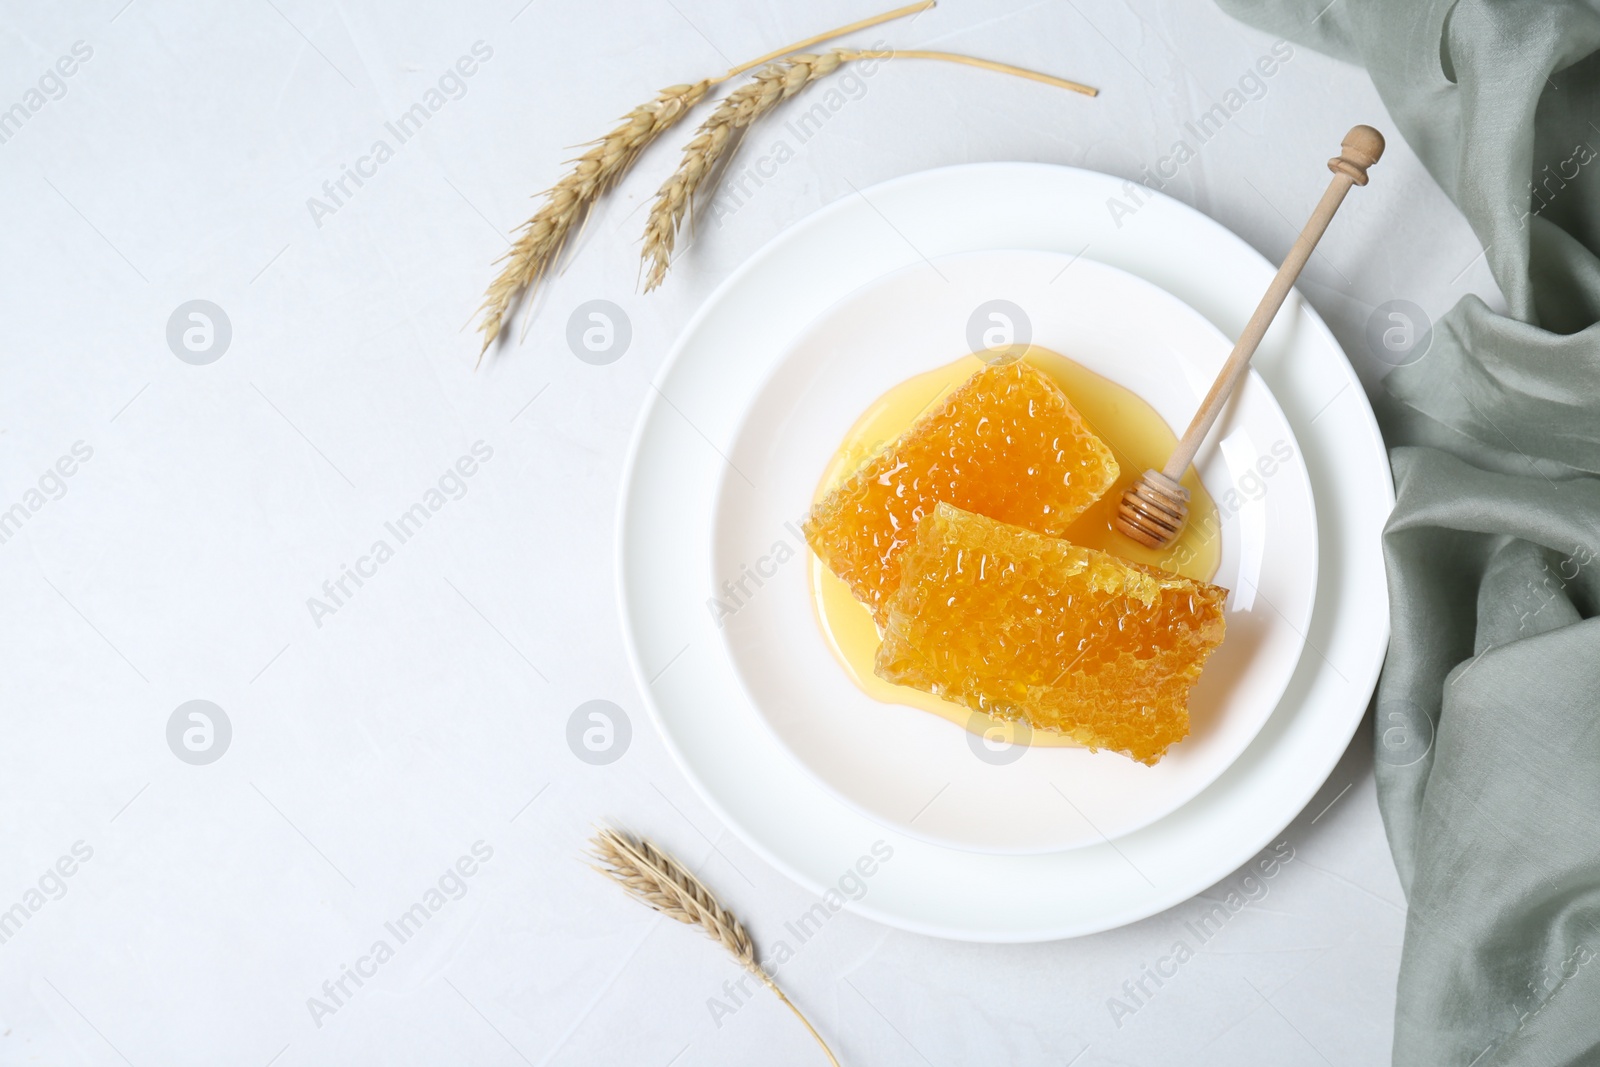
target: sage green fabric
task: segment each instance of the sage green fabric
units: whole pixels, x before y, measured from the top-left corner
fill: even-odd
[[[1504,317],[1469,295],[1437,323],[1426,355],[1389,375],[1379,413],[1391,447],[1398,501],[1385,533],[1393,638],[1377,697],[1375,749],[1379,799],[1409,909],[1396,1004],[1395,1063],[1404,1066],[1600,1063],[1600,618],[1600,355],[1600,12],[1581,3],[1546,0],[1222,0],[1223,8],[1248,23],[1367,68],[1400,134],[1471,223],[1509,307]],[[1464,272],[1468,264],[1441,259],[1434,267],[1446,281]],[[1380,162],[1365,197],[1381,197],[1387,176]],[[1351,117],[1385,127],[1383,115]]]

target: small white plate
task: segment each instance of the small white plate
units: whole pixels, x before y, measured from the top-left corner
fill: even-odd
[[[1174,812],[1114,842],[1033,855],[986,854],[939,845],[888,828],[838,798],[788,753],[750,705],[705,602],[711,580],[714,515],[725,459],[754,397],[796,339],[828,308],[872,280],[935,257],[995,249],[1029,249],[1087,256],[1144,278],[1195,309],[1230,337],[1242,331],[1276,267],[1211,219],[1165,195],[1146,193],[1136,213],[1113,216],[1106,204],[1123,196],[1120,178],[1046,164],[1000,163],[961,166],[910,175],[844,198],[786,230],[723,282],[689,322],[658,372],[636,428],[619,504],[617,585],[624,637],[646,706],[680,767],[707,803],[759,856],[816,893],[837,889],[856,913],[914,932],[979,941],[1036,941],[1096,932],[1153,915],[1216,883],[1272,841],[1324,783],[1366,710],[1388,641],[1387,593],[1379,537],[1394,500],[1386,453],[1359,380],[1320,318],[1292,292],[1253,360],[1298,438],[1317,501],[1319,578],[1306,646],[1279,706],[1253,741],[1216,781]],[[857,862],[874,872],[861,890]]]
[[[1178,808],[1216,779],[1252,740],[1278,703],[1300,656],[1316,589],[1316,521],[1307,473],[1292,431],[1263,381],[1253,373],[1241,387],[1198,456],[1198,470],[1223,519],[1218,584],[1229,588],[1226,640],[1210,659],[1191,699],[1192,734],[1151,768],[1116,754],[1063,747],[988,746],[980,736],[923,710],[875,701],[850,680],[824,641],[813,608],[806,553],[792,531],[809,504],[822,472],[857,417],[893,385],[970,353],[969,323],[995,300],[1008,301],[1012,329],[1135,392],[1181,433],[1232,347],[1215,327],[1177,299],[1137,277],[1086,258],[1039,251],[989,251],[944,257],[875,279],[830,308],[802,333],[751,398],[743,425],[725,452],[707,600],[719,599],[722,636],[753,708],[802,766],[835,794],[886,826],[931,842],[987,853],[1036,853],[1082,847],[1133,832]]]

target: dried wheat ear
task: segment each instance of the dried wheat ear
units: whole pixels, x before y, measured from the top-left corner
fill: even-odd
[[[654,99],[628,113],[614,129],[588,146],[588,151],[573,161],[574,167],[544,194],[546,200],[533,217],[521,226],[511,249],[495,263],[504,263],[478,310],[482,347],[478,358],[499,338],[510,310],[525,295],[532,297],[541,281],[552,273],[561,254],[581,228],[597,201],[624,177],[641,153],[660,136],[680,121],[714,86],[775,59],[829,39],[933,8],[935,0],[919,1],[815,35],[735,67],[719,77],[663,88]]]
[[[729,154],[735,149],[745,130],[784,101],[848,63],[896,58],[937,60],[978,67],[1049,84],[1095,97],[1097,90],[1076,82],[961,54],[918,50],[859,50],[838,48],[819,55],[798,54],[772,62],[754,73],[751,81],[724,97],[685,147],[678,168],[658,191],[646,225],[642,255],[645,266],[645,291],[659,287],[670,267],[678,231],[698,195],[709,190]]]
[[[604,828],[591,839],[593,868],[621,886],[630,896],[678,922],[699,927],[769,989],[799,1019],[824,1052],[833,1067],[840,1066],[824,1039],[757,961],[754,942],[742,924],[697,877],[674,858],[644,839],[636,839],[611,828]]]

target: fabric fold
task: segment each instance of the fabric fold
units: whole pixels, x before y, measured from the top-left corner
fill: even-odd
[[[1374,744],[1380,807],[1409,906],[1396,1003],[1395,1064],[1468,1066],[1600,1063],[1600,617],[1600,285],[1600,11],[1575,0],[1467,0],[1410,4],[1366,0],[1221,0],[1224,8],[1245,21],[1367,68],[1399,132],[1470,222],[1507,304],[1503,315],[1469,295],[1439,320],[1424,356],[1388,375],[1380,416],[1392,453],[1398,499],[1384,536],[1393,638],[1378,690]],[[1443,277],[1457,278],[1472,265],[1440,262]]]

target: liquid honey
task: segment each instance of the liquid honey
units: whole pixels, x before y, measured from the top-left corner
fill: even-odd
[[[1159,551],[1144,548],[1116,532],[1111,523],[1122,495],[1147,469],[1163,467],[1178,438],[1154,409],[1131,391],[1055,353],[1031,346],[1023,358],[1059,384],[1081,416],[1112,450],[1122,471],[1116,484],[1066,531],[1065,538],[1078,545],[1102,550],[1132,561],[1156,566],[1206,582],[1216,573],[1221,554],[1215,506],[1192,468],[1181,481],[1191,494],[1188,524],[1173,545]],[[1030,731],[1011,722],[991,718],[917,690],[891,684],[872,673],[881,635],[869,609],[813,554],[808,558],[814,605],[822,631],[836,657],[857,686],[876,701],[906,705],[936,714],[992,739],[1049,747],[1074,745],[1067,737],[1044,731]],[[852,427],[826,469],[813,501],[820,499],[911,426],[918,417],[984,366],[982,361],[971,355],[898,384],[873,403]]]

